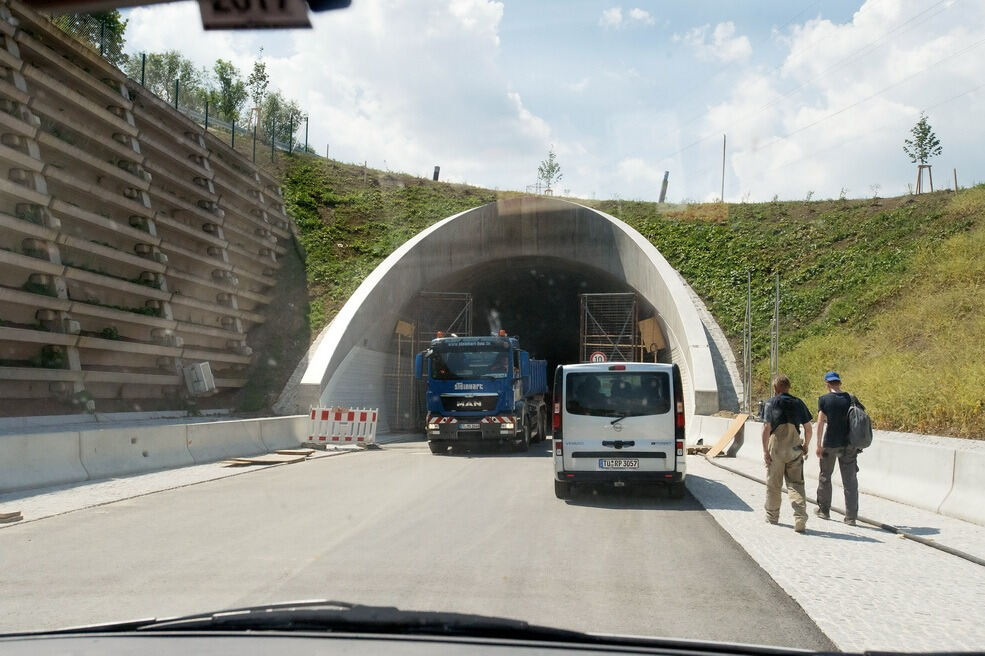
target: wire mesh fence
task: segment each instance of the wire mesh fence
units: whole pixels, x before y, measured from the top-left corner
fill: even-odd
[[[149,58],[146,53],[128,54],[123,50],[124,42],[118,13],[105,12],[61,15],[50,18],[52,23],[70,36],[97,53],[151,93],[163,100],[207,131],[236,148],[245,149],[254,162],[265,156],[272,158],[276,152],[305,152],[318,155],[308,144],[309,117],[298,111],[291,111],[287,120],[277,122],[276,117],[264,117],[255,109],[249,112],[249,118],[242,121],[224,120],[218,115],[214,91],[202,85],[188,83],[192,73],[173,59],[161,63],[153,61],[148,65]]]

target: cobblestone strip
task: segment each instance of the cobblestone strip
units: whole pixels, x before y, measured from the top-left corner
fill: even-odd
[[[764,517],[765,486],[718,468],[697,457],[689,458],[688,488],[713,517],[786,592],[803,607],[821,630],[843,651],[883,650],[908,651],[981,650],[985,642],[985,568],[869,526],[850,527],[835,519],[827,521],[813,517],[813,505],[806,535],[796,534],[792,527],[792,512],[785,496],[779,526],[766,525]],[[985,545],[985,527],[977,537]],[[879,518],[890,523],[893,518]]]

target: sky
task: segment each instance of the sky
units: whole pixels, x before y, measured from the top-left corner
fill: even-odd
[[[309,144],[336,159],[429,177],[434,166],[440,164],[442,179],[498,189],[524,190],[537,181],[537,167],[553,148],[564,174],[554,191],[584,198],[658,199],[663,173],[669,171],[668,202],[709,201],[721,197],[723,134],[725,138],[725,199],[730,202],[900,195],[916,182],[916,169],[901,147],[924,110],[943,146],[943,154],[933,160],[936,187],[953,186],[953,168],[962,187],[985,180],[985,2],[975,0],[715,0],[611,2],[590,0],[353,0],[350,9],[312,14],[313,30],[202,31],[197,2],[179,2],[127,10],[127,51],[148,53],[175,48],[203,67],[220,58],[231,60],[247,75],[261,47],[273,85],[310,114]]]

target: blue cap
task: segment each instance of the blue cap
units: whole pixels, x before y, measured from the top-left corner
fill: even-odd
[[[833,371],[828,371],[823,378],[827,382],[841,382],[840,377],[837,372]]]

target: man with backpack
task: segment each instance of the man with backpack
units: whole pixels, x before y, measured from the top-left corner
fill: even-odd
[[[854,396],[842,391],[840,375],[833,371],[828,371],[824,378],[829,393],[818,398],[817,447],[816,453],[820,463],[820,471],[815,514],[822,519],[830,519],[832,492],[832,475],[836,461],[840,470],[845,498],[845,524],[856,526],[858,510],[857,454],[871,441],[871,427],[864,408]]]
[[[761,435],[767,472],[767,489],[765,507],[767,524],[778,524],[781,501],[781,487],[785,479],[794,515],[794,530],[799,533],[805,532],[807,519],[805,486],[803,468],[812,434],[811,425],[812,415],[802,400],[790,394],[790,379],[781,373],[773,381],[774,396],[765,403],[763,414],[764,427]],[[800,426],[804,427],[804,441],[800,437]]]

